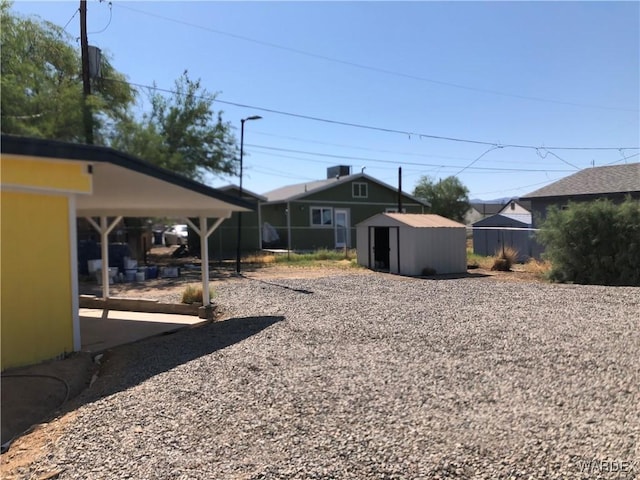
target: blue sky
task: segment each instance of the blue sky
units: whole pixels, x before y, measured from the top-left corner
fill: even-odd
[[[640,160],[640,2],[136,2],[88,0],[89,43],[102,49],[130,82],[169,89],[185,69],[221,100],[251,107],[217,103],[240,139],[240,118],[260,114],[264,119],[245,123],[244,187],[260,194],[287,184],[325,178],[326,168],[341,163],[396,186],[399,166],[403,169],[403,189],[411,191],[422,174],[438,178],[456,174],[469,189],[471,198],[488,199],[523,195],[582,168]],[[16,2],[12,10],[27,15],[34,14],[64,27],[76,39],[79,34],[78,2]],[[363,128],[314,120],[262,110],[270,110],[376,128]],[[213,187],[237,182],[237,178],[209,178]],[[549,147],[614,147],[609,150],[563,150]],[[438,139],[433,137],[478,141],[483,143]],[[521,145],[540,148],[517,148],[504,145]]]

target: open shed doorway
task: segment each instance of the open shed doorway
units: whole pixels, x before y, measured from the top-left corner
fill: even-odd
[[[383,270],[388,271],[390,268],[390,227],[373,227],[374,237],[373,247],[374,267],[377,270]]]
[[[368,266],[372,269],[386,272],[399,273],[400,256],[399,245],[399,227],[377,226],[371,226],[369,229],[369,253]]]

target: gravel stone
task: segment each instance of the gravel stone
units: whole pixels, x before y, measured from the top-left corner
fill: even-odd
[[[265,281],[245,278],[218,283],[216,300],[228,315],[228,320],[121,348],[106,361],[104,374],[85,395],[76,417],[50,453],[24,475],[64,468],[58,479],[427,479],[539,479],[636,478],[640,473],[639,316],[640,288],[499,282],[486,277],[436,280],[373,274]]]

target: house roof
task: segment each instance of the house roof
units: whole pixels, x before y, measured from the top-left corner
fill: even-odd
[[[87,164],[93,179],[93,190],[90,195],[76,195],[76,208],[78,216],[121,216],[140,217],[147,216],[186,217],[190,216],[223,217],[229,216],[232,211],[248,211],[255,208],[254,204],[205,185],[125,153],[103,146],[87,145],[8,135],[2,135],[0,149],[3,154],[54,159],[66,161],[79,161]]]
[[[462,224],[436,214],[418,214],[396,213],[380,213],[363,221],[358,225],[372,225],[381,220],[388,223],[391,219],[393,223],[406,225],[415,228],[467,228]]]
[[[231,184],[222,187],[218,187],[218,190],[232,195],[236,195],[239,191],[239,186]],[[243,197],[251,197],[261,201],[267,201],[267,198],[264,196],[243,188]]]
[[[505,204],[501,203],[485,203],[473,202],[469,205],[481,214],[484,215],[494,215],[504,208]]]
[[[297,200],[333,187],[356,180],[361,179],[376,183],[386,188],[393,190],[397,189],[363,173],[359,173],[340,177],[308,182],[285,186],[271,191],[264,194],[267,199],[268,203],[278,203]],[[430,206],[428,201],[414,197],[403,191],[403,195],[424,206]]]
[[[521,197],[521,199],[528,199],[546,197],[556,197],[586,195],[597,195],[602,194],[640,192],[640,163],[597,167],[585,169],[550,184]]]

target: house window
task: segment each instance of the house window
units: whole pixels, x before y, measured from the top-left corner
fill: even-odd
[[[333,223],[332,219],[333,215],[332,208],[328,207],[311,207],[311,226],[331,226]]]
[[[353,198],[367,198],[368,196],[368,183],[354,182],[352,185],[352,192]]]

